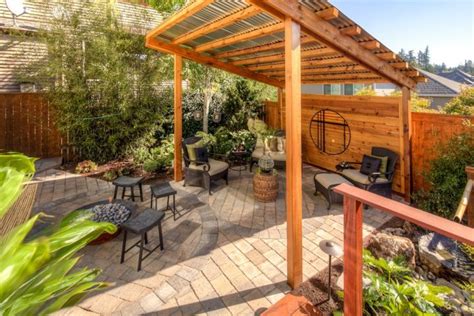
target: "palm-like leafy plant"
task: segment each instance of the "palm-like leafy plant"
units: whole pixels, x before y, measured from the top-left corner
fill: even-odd
[[[59,224],[42,232],[36,237],[30,240],[26,238],[36,222],[42,215],[38,214],[0,239],[1,246],[0,253],[0,315],[45,315],[76,303],[89,292],[107,286],[102,282],[94,282],[100,271],[96,269],[84,269],[71,272],[79,258],[75,254],[85,246],[104,232],[112,233],[116,231],[116,227],[109,223],[96,223],[91,221],[89,216],[81,212],[73,212],[61,220]],[[18,154],[0,155],[0,220],[20,194],[25,181],[30,180],[34,172],[34,160],[23,155]]]
[[[441,315],[437,308],[446,307],[445,296],[453,293],[452,289],[442,286],[436,286],[428,282],[416,279],[412,275],[412,271],[406,267],[403,257],[388,261],[382,258],[376,259],[367,249],[364,253],[364,263],[368,269],[364,269],[364,276],[370,281],[370,285],[364,288],[364,293],[365,313],[369,315]]]

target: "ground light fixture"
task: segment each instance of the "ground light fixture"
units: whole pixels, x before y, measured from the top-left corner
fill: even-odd
[[[5,0],[6,6],[11,13],[13,18],[13,24],[16,28],[17,25],[16,20],[16,18],[28,12],[24,4],[23,0]]]
[[[329,256],[328,281],[328,298],[325,300],[319,303],[318,305],[322,304],[326,302],[330,302],[332,298],[331,296],[332,290],[331,285],[332,263],[332,257],[338,257],[342,254],[342,250],[341,246],[334,242],[329,240],[322,240],[319,244],[320,249]]]

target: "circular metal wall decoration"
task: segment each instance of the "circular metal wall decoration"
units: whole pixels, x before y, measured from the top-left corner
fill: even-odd
[[[350,128],[347,121],[337,112],[328,109],[324,109],[317,112],[312,118],[310,124],[310,135],[315,145],[320,151],[329,155],[338,155],[344,153],[349,147],[351,139],[351,135]]]

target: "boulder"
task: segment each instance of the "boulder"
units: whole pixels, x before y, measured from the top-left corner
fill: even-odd
[[[416,265],[415,260],[415,253],[416,255],[415,247],[413,243],[410,239],[403,237],[382,233],[378,233],[372,237],[367,247],[368,250],[377,258],[393,259],[399,256],[403,256],[410,267],[415,268]]]

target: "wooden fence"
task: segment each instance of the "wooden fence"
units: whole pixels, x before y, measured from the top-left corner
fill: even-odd
[[[21,93],[23,94],[0,94],[0,151],[13,151],[20,152],[35,157],[54,157],[61,156],[61,137],[54,124],[53,114],[48,104],[40,94]]]
[[[430,113],[412,113],[412,179],[415,192],[420,189],[429,187],[425,181],[423,175],[424,171],[429,171],[430,163],[437,156],[436,151],[438,145],[448,140],[455,135],[467,130],[467,126],[465,125],[465,121],[469,121],[474,124],[474,117],[468,117]]]
[[[400,153],[401,143],[399,111],[401,99],[397,97],[349,96],[302,95],[302,145],[303,161],[329,170],[335,170],[335,166],[342,161],[361,161],[363,154],[370,154],[372,146],[384,147]],[[349,147],[344,153],[337,155],[330,155],[319,152],[311,136],[310,125],[314,114],[323,108],[335,111],[344,117],[350,126],[351,134],[351,139]],[[280,108],[276,102],[266,102],[266,121],[272,128],[283,128],[285,116],[283,103]],[[395,171],[394,186],[395,191],[403,194],[405,191],[401,163],[398,163]],[[336,138],[330,141],[338,141]]]
[[[382,102],[379,97],[339,97],[311,96],[302,96],[302,117],[303,157],[304,161],[328,169],[333,169],[335,164],[341,160],[352,161],[360,161],[363,154],[370,152],[370,147],[375,145],[390,148],[398,152],[400,146],[398,116],[397,107],[399,102],[392,98],[387,98]],[[428,187],[424,180],[423,173],[429,170],[429,162],[436,157],[436,149],[439,144],[468,129],[464,123],[467,119],[474,124],[474,117],[468,117],[430,113],[412,113],[411,118],[412,135],[411,146],[412,192]],[[308,131],[309,121],[316,111],[323,108],[332,109],[341,113],[348,121],[353,131],[353,138],[349,150],[342,155],[332,156],[320,153],[312,141]],[[274,128],[284,128],[284,107],[280,106],[278,102],[266,102],[265,111],[267,124]],[[398,192],[402,192],[400,177],[400,169],[397,167],[394,190]]]

